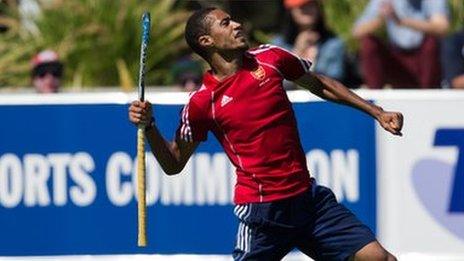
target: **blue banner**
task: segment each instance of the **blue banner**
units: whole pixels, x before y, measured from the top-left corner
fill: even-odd
[[[0,132],[0,242],[0,256],[33,255],[153,253],[164,254],[182,253],[203,254],[230,254],[234,247],[237,223],[232,212],[233,189],[235,180],[234,170],[220,146],[212,134],[198,149],[181,174],[174,176],[163,175],[160,168],[147,149],[148,248],[137,248],[137,214],[135,173],[136,163],[136,128],[127,121],[127,105],[109,104],[92,104],[88,105],[0,105],[0,117],[3,123]],[[342,202],[356,213],[359,218],[375,231],[376,224],[375,121],[362,113],[349,108],[324,102],[294,103],[301,138],[311,172],[321,184],[331,187]],[[172,138],[179,120],[180,105],[156,105],[154,109],[156,120],[161,131],[168,139]]]

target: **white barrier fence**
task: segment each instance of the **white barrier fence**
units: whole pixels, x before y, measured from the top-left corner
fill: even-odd
[[[464,115],[464,92],[448,90],[426,91],[399,90],[383,91],[359,90],[358,94],[389,110],[402,111],[405,119],[403,137],[397,138],[384,131],[377,125],[376,135],[377,179],[377,229],[379,241],[391,252],[398,256],[400,260],[464,260]],[[68,104],[115,103],[124,104],[134,99],[137,95],[121,93],[103,94],[87,93],[89,94],[63,94],[39,96],[34,94],[24,95],[0,95],[0,105],[23,104]],[[230,260],[230,256],[186,255],[117,255],[112,256],[0,257],[0,260],[125,260],[130,259],[139,260]],[[146,97],[154,103],[165,104],[176,104],[185,102],[188,96],[184,93],[151,93]],[[306,91],[292,91],[288,93],[292,102],[309,102],[319,100]],[[290,254],[285,260],[308,260],[299,254]]]
[[[377,103],[384,107],[402,111],[405,117],[404,136],[400,139],[396,139],[382,131],[377,131],[378,201],[377,217],[379,238],[392,251],[409,260],[464,260],[464,171],[463,167],[464,159],[464,99],[463,92],[418,92],[414,95],[402,96],[400,91],[396,99],[376,99]]]

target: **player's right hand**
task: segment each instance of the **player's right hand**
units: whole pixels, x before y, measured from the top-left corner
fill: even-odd
[[[136,125],[142,124],[146,126],[150,123],[152,116],[152,106],[150,102],[146,101],[142,102],[137,100],[131,103],[128,110],[129,121]]]

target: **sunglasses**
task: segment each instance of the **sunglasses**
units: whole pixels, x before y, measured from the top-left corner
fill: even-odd
[[[49,64],[44,64],[40,65],[35,68],[34,68],[32,73],[33,77],[37,77],[42,78],[49,74],[57,78],[61,78],[63,74],[63,65],[59,63],[51,63]]]

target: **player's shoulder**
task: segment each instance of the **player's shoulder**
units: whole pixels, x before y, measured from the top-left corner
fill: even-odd
[[[268,44],[264,44],[252,49],[248,50],[248,54],[252,56],[259,61],[264,62],[271,64],[276,64],[280,63],[280,61],[295,57],[297,57],[289,51],[281,47],[274,45]]]
[[[207,88],[205,84],[202,84],[200,88],[198,90],[194,91],[189,94],[188,103],[189,104],[193,104],[198,107],[203,107],[209,104],[210,102],[211,96],[211,92],[209,88]]]
[[[189,100],[196,99],[203,99],[209,96],[211,92],[210,92],[209,88],[207,88],[205,84],[202,84],[198,89],[189,93]]]
[[[257,46],[259,47],[252,48],[248,50],[248,53],[252,55],[257,56],[274,55],[279,54],[283,52],[286,53],[290,53],[289,51],[281,47],[274,45],[268,44],[264,44],[262,45]]]

